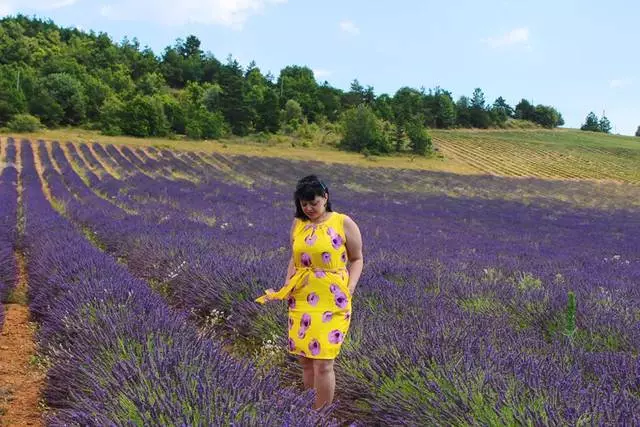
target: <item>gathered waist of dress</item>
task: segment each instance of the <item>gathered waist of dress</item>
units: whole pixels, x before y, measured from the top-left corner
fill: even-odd
[[[331,268],[325,268],[311,267],[313,266],[308,267],[304,267],[304,266],[299,267],[295,266],[296,272],[301,271],[315,272],[334,273],[339,273],[344,272],[349,270],[345,267]]]

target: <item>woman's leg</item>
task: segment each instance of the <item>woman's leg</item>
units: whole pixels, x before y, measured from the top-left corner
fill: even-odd
[[[309,389],[314,388],[314,368],[313,359],[305,358],[307,357],[300,356],[299,361],[302,366],[303,370],[303,381],[305,389]]]
[[[313,409],[319,409],[326,404],[332,403],[334,397],[335,387],[334,360],[316,359],[313,361],[314,373],[314,387],[316,391],[316,401]]]

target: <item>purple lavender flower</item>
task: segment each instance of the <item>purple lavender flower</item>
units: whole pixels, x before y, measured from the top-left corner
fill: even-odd
[[[332,330],[329,334],[328,338],[329,342],[333,344],[337,344],[342,343],[344,339],[344,335],[341,331],[336,329],[337,330]]]
[[[307,301],[310,305],[315,307],[318,303],[319,301],[319,297],[315,292],[311,292],[307,297]]]

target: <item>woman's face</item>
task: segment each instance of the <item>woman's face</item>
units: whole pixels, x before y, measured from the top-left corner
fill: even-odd
[[[326,211],[326,204],[329,196],[316,196],[313,200],[309,201],[301,200],[299,202],[301,206],[303,211],[307,216],[311,220],[317,219],[321,217]]]

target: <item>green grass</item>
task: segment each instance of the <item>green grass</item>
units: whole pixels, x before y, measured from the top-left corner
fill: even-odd
[[[467,164],[481,172],[507,176],[552,178],[557,179],[584,179],[639,184],[640,180],[640,170],[637,166],[640,161],[640,138],[561,129],[555,130],[478,130],[432,131],[435,145],[447,158],[454,159]]]

